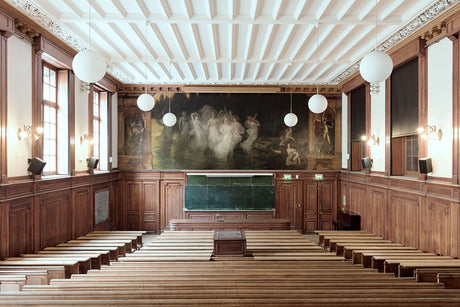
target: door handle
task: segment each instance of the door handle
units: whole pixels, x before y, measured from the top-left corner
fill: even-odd
[[[297,208],[302,208],[302,204],[297,204]]]

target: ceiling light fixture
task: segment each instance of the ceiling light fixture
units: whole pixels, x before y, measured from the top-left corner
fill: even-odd
[[[177,121],[177,120],[176,116],[172,113],[171,112],[171,95],[169,91],[170,89],[168,86],[168,101],[169,109],[168,113],[164,114],[163,119],[162,119],[165,126],[170,127],[174,126]],[[171,64],[170,62],[169,68],[169,72],[171,75]]]
[[[146,77],[145,93],[142,94],[138,97],[137,102],[138,107],[143,111],[148,111],[152,110],[155,105],[155,101],[152,95],[148,94],[147,91],[147,81],[148,83],[147,76],[147,66],[145,63],[145,79]],[[148,31],[147,30],[148,25],[148,21],[146,21],[145,28],[145,37],[147,42],[148,42],[147,35]],[[148,50],[146,45],[145,56],[146,59],[147,57]]]
[[[311,111],[312,112],[318,114],[324,112],[327,108],[328,104],[327,99],[323,95],[319,94],[319,85],[317,82],[317,92],[315,95],[311,96],[308,102],[308,106]],[[319,29],[319,25],[317,22],[315,26],[316,28],[316,52],[318,51]]]
[[[292,127],[296,125],[298,121],[298,117],[292,111],[292,92],[293,70],[292,63],[290,64],[291,68],[291,82],[290,101],[290,113],[286,114],[284,118],[284,122],[288,127]]]
[[[72,67],[75,74],[79,79],[85,82],[92,83],[96,82],[100,80],[105,76],[106,70],[106,63],[105,59],[103,55],[96,51],[91,49],[91,1],[92,0],[88,1],[89,7],[89,44],[88,49],[78,52],[73,59],[72,63]]]
[[[384,81],[391,75],[393,68],[393,62],[390,56],[383,51],[376,49],[378,48],[377,43],[377,4],[378,0],[376,0],[375,9],[375,50],[367,55],[361,60],[359,69],[360,73],[364,80],[368,81],[371,85],[371,94],[378,94],[380,90],[379,87],[379,83]]]

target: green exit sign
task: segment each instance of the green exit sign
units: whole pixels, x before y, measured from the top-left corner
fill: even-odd
[[[315,174],[315,179],[318,180],[323,180],[323,174]]]

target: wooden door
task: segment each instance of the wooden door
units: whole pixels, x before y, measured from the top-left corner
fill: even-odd
[[[289,181],[279,180],[276,184],[276,217],[283,219],[289,219],[291,223],[291,229],[294,229],[303,232],[303,214],[304,209],[303,204],[298,200],[302,200],[301,199],[298,194],[301,193],[301,185],[300,188],[297,181]]]
[[[305,232],[312,232],[319,229],[318,226],[318,204],[317,200],[318,198],[317,185],[317,181],[303,181],[303,191],[304,191],[303,195],[304,199],[303,203],[305,204]]]
[[[168,179],[161,181],[160,206],[160,210],[159,214],[160,220],[160,229],[162,230],[169,227],[169,221],[172,219],[182,219],[184,215],[183,211],[184,205],[184,192],[185,180],[181,179]]]
[[[335,181],[322,181],[318,183],[318,230],[332,230],[333,226],[332,222],[335,218],[336,214],[336,204],[337,182]]]

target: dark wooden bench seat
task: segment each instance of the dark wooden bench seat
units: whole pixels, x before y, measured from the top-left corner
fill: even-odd
[[[102,248],[108,248],[112,249],[113,248],[117,248],[117,257],[124,256],[126,255],[126,249],[125,244],[121,243],[122,244],[111,243],[113,244],[107,243],[93,243],[80,242],[76,243],[62,243],[57,245],[57,247],[77,247],[84,248],[91,247],[99,249]],[[46,251],[49,248],[45,248]]]
[[[372,257],[375,255],[401,255],[408,254],[410,255],[423,253],[422,251],[414,249],[398,249],[390,250],[392,249],[378,250],[371,250],[364,249],[360,250],[352,250],[352,264],[363,264],[364,267],[372,267]],[[435,255],[434,253],[430,255]]]
[[[80,272],[79,260],[64,260],[60,259],[44,260],[29,260],[25,261],[20,258],[20,260],[6,260],[0,261],[0,270],[4,270],[6,266],[7,267],[14,267],[18,268],[25,267],[30,267],[34,266],[38,268],[48,267],[52,266],[56,266],[63,269],[64,275],[59,278],[70,278],[71,274],[76,274]]]
[[[347,259],[351,259],[353,250],[362,249],[373,249],[377,250],[392,249],[400,248],[409,249],[414,249],[416,248],[409,247],[405,247],[401,244],[393,243],[360,243],[362,244],[356,243],[338,243],[336,246],[336,251],[337,255],[342,256],[343,256]]]
[[[449,273],[438,273],[437,276],[437,282],[440,283],[444,284],[444,286],[448,289],[460,289],[460,273],[451,272]]]
[[[143,243],[142,236],[148,232],[146,231],[93,231],[93,232],[86,235],[115,235],[113,236],[121,235],[129,235],[136,236],[139,245],[142,246]]]
[[[90,246],[86,245],[80,246],[67,246],[63,245],[63,246],[48,247],[43,250],[43,252],[50,252],[48,251],[55,252],[53,251],[60,252],[84,252],[82,253],[89,252],[97,252],[95,253],[101,252],[102,255],[106,252],[110,252],[109,253],[110,260],[116,261],[118,260],[119,252],[120,247],[114,246]],[[120,256],[125,255],[124,248]]]
[[[123,236],[103,235],[96,235],[92,234],[94,235],[87,235],[78,237],[77,240],[89,240],[91,241],[96,240],[111,241],[120,242],[128,240],[131,240],[131,248],[134,249],[139,249],[142,245],[138,245],[138,241],[137,236]]]
[[[414,277],[416,268],[460,268],[460,260],[389,260],[389,259],[384,262],[384,273],[393,273],[397,276],[402,277]]]
[[[38,253],[36,254],[22,254],[21,257],[22,258],[26,259],[31,258],[31,259],[35,258],[40,259],[64,259],[62,260],[71,259],[80,259],[86,262],[89,258],[90,264],[89,269],[100,269],[101,267],[102,262],[101,258],[102,258],[100,254],[93,254],[89,253],[81,254],[48,254]]]
[[[39,251],[38,254],[42,254],[58,256],[63,255],[79,255],[98,256],[100,259],[101,265],[110,265],[110,251],[105,251],[99,250],[89,251],[73,250],[75,251],[69,250],[42,250],[44,251]],[[93,264],[92,267],[93,269]]]
[[[71,240],[66,243],[69,244],[86,244],[90,245],[92,244],[96,246],[102,246],[105,244],[108,246],[122,246],[125,248],[125,252],[127,253],[131,253],[133,249],[132,242],[132,240],[103,240],[93,239],[89,239],[87,240]]]
[[[395,243],[389,240],[383,240],[382,238],[378,237],[370,237],[368,238],[359,238],[341,239],[343,238],[337,239],[330,239],[328,243],[329,243],[327,247],[328,247],[330,251],[336,251],[337,249],[337,245],[350,244],[364,244],[369,243],[370,245],[375,244],[384,244],[382,243],[388,244]]]
[[[418,268],[414,271],[416,271],[415,275],[417,283],[418,282],[437,282],[437,274],[440,273],[460,273],[460,267],[459,269],[453,268]]]
[[[429,261],[448,260],[452,260],[453,258],[448,256],[426,255],[423,253],[416,253],[418,254],[410,255],[393,255],[395,256],[383,255],[373,256],[372,259],[372,268],[374,269],[378,269],[379,273],[384,271],[384,264],[386,260],[395,261],[411,261],[409,260],[418,261]]]

